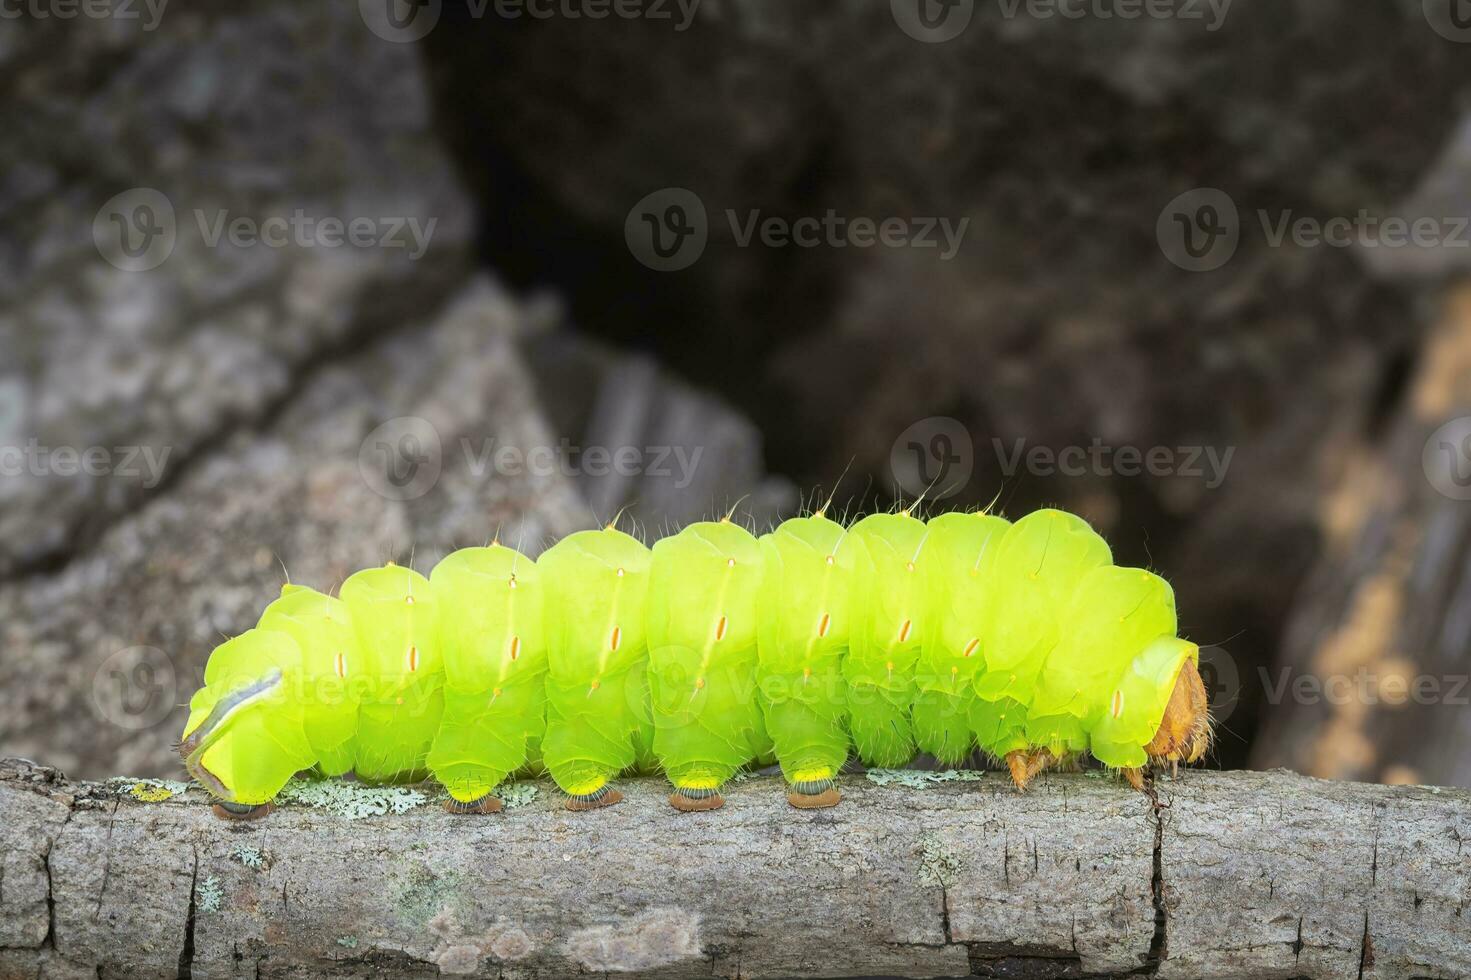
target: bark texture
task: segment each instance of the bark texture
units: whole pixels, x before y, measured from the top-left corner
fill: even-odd
[[[1023,796],[994,773],[947,780],[932,772],[846,777],[840,808],[803,813],[790,810],[775,779],[756,777],[732,786],[725,810],[682,815],[669,808],[658,780],[627,780],[623,805],[593,813],[568,814],[548,784],[506,795],[515,804],[496,818],[454,818],[442,812],[427,789],[376,790],[339,784],[302,791],[263,821],[233,825],[214,819],[197,789],[143,782],[71,783],[55,771],[12,759],[0,764],[4,888],[0,890],[0,977],[344,977],[465,975],[529,977],[608,972],[662,977],[843,975],[1061,977],[1148,975],[1171,978],[1465,977],[1471,970],[1466,910],[1471,889],[1471,792],[1329,783],[1285,773],[1191,773],[1157,784],[1153,799],[1096,774],[1045,777]]]

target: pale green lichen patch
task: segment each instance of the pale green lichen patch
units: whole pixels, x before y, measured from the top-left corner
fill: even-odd
[[[901,769],[868,769],[865,774],[868,780],[880,786],[897,786],[915,789],[923,788],[929,785],[947,782],[964,782],[979,781],[985,777],[985,772],[970,770],[949,770],[937,772],[933,771]]]
[[[262,870],[268,867],[268,860],[264,852],[250,844],[240,843],[230,853],[231,858],[246,867],[256,870]]]
[[[359,939],[355,935],[349,934],[336,938],[337,945],[349,949],[356,949],[359,944]]]
[[[331,779],[311,780],[292,779],[276,796],[279,802],[325,810],[349,819],[359,819],[390,814],[403,814],[428,802],[429,798],[424,792],[408,787],[382,786],[369,786]]]
[[[224,896],[218,877],[211,875],[199,884],[196,897],[197,908],[201,911],[208,912],[217,912],[221,909]]]
[[[138,802],[151,803],[163,802],[186,792],[190,784],[177,781],[157,779],[137,779],[125,777],[115,777],[108,780],[106,784],[113,792],[124,793]]]
[[[506,810],[515,809],[529,804],[537,798],[540,792],[539,787],[532,783],[524,782],[514,782],[500,787],[496,792]]]
[[[416,864],[408,868],[404,881],[396,895],[396,906],[402,918],[415,929],[426,929],[432,921],[441,916],[453,916],[457,911],[463,897],[460,888],[463,882],[462,876],[455,872],[438,875],[424,865]]]
[[[919,836],[920,864],[918,874],[920,881],[925,884],[947,887],[953,883],[964,866],[963,860],[948,849],[938,837],[929,833]]]

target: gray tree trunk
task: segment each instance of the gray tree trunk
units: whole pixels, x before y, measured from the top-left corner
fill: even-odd
[[[1450,978],[1471,976],[1471,851],[1471,791],[1320,782],[1293,774],[1191,772],[1157,784],[1154,799],[1098,774],[1047,776],[1023,796],[994,774],[949,780],[926,772],[846,777],[840,808],[794,812],[774,779],[754,778],[731,786],[723,811],[676,814],[657,780],[627,780],[623,805],[590,813],[568,814],[548,784],[509,791],[507,813],[483,818],[450,817],[434,804],[432,791],[332,784],[298,787],[284,806],[260,822],[230,824],[213,817],[197,789],[148,782],[72,783],[55,771],[14,760],[0,763],[0,977],[199,977],[562,976],[580,972],[732,977],[873,975],[1051,977],[1150,975],[1166,978]]]

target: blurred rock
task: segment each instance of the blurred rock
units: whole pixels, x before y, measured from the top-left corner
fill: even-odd
[[[561,472],[498,467],[478,449],[491,444],[523,455],[554,443],[515,345],[534,324],[500,291],[482,282],[465,292],[448,312],[315,372],[283,409],[255,430],[238,432],[158,496],[112,526],[96,546],[57,573],[36,574],[0,586],[0,743],[10,752],[43,760],[80,775],[172,775],[180,768],[170,746],[183,726],[183,706],[200,681],[207,653],[223,639],[249,628],[285,579],[332,590],[353,571],[392,559],[426,570],[452,548],[484,543],[497,533],[535,554],[543,544],[590,522],[586,507]]]
[[[1348,475],[1319,509],[1327,545],[1291,613],[1280,662],[1262,677],[1274,703],[1251,760],[1261,767],[1286,766],[1325,778],[1471,786],[1471,658],[1471,333],[1471,286],[1449,293],[1409,386],[1409,396],[1380,436],[1342,447]]]
[[[308,4],[252,0],[221,7],[167,5],[155,24],[143,4],[130,5],[140,19],[52,16],[7,26],[0,104],[9,131],[0,153],[0,446],[8,464],[0,481],[0,577],[28,568],[55,568],[131,508],[184,475],[208,449],[270,418],[314,364],[439,306],[468,269],[471,207],[430,131],[430,104],[413,46],[386,43],[368,30],[353,3]],[[240,218],[260,229],[260,240],[230,231]],[[357,219],[360,244],[338,244]]]
[[[646,541],[675,532],[691,522],[716,519],[732,511],[738,521],[761,532],[798,510],[799,493],[789,480],[765,474],[762,435],[751,422],[720,399],[680,381],[646,356],[624,354],[569,331],[540,334],[525,349],[556,430],[564,434],[561,448],[567,471],[594,515],[604,522],[621,515],[643,529]]]

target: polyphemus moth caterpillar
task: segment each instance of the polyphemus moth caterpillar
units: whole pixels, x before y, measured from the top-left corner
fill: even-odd
[[[922,750],[954,766],[977,748],[1005,763],[1019,789],[1044,769],[1091,754],[1142,788],[1144,767],[1198,761],[1211,743],[1210,719],[1195,645],[1178,637],[1173,591],[1150,571],[1114,566],[1109,546],[1081,518],[1046,509],[1012,522],[986,512],[941,514],[925,522],[909,511],[871,515],[848,528],[820,512],[786,521],[759,538],[729,519],[697,523],[649,547],[613,527],[572,534],[534,560],[500,544],[454,552],[426,577],[394,564],[353,574],[336,598],[289,583],[253,629],[213,651],[179,745],[187,769],[217,798],[222,816],[257,816],[298,769],[375,781],[435,778],[446,788],[452,813],[488,813],[500,809],[493,790],[510,775],[542,765],[578,811],[619,801],[612,781],[622,773],[662,770],[672,784],[671,804],[685,811],[716,809],[723,784],[748,767],[779,763],[794,807],[824,807],[840,801],[835,779],[852,753],[869,766],[900,767]]]

